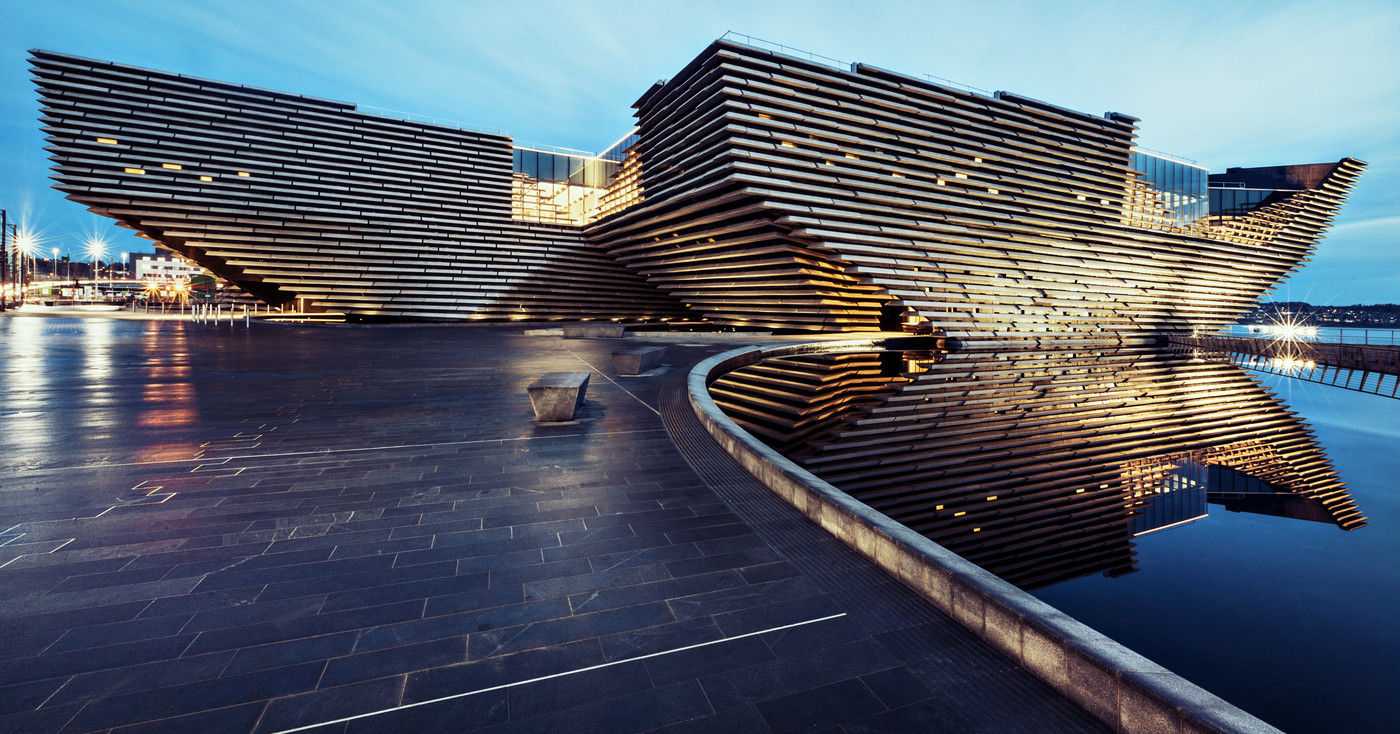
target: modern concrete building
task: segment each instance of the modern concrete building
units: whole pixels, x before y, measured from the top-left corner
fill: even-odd
[[[134,277],[139,280],[151,280],[188,279],[193,276],[206,272],[204,269],[179,256],[171,255],[147,254],[136,254],[132,260]]]
[[[503,136],[371,114],[352,105],[34,50],[31,59],[59,190],[273,304],[294,301],[351,318],[707,320],[718,325],[825,331],[883,328],[934,329],[955,336],[1119,338],[1226,324],[1309,257],[1364,165],[1357,160],[1281,168],[1233,169],[1214,177],[1192,163],[1136,148],[1137,118],[1119,113],[1084,114],[1009,92],[988,94],[864,64],[791,56],[729,37],[713,43],[668,81],[657,83],[635,102],[637,128],[597,155],[522,147]]]

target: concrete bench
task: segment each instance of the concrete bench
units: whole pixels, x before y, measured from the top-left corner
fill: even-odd
[[[565,338],[622,338],[625,334],[625,326],[621,324],[608,322],[585,322],[581,323],[567,324],[563,326],[563,334]]]
[[[611,354],[612,363],[616,371],[622,375],[638,375],[650,370],[659,365],[666,352],[665,347],[657,346],[644,346],[625,350],[615,351]]]
[[[543,374],[527,387],[527,391],[537,420],[543,422],[554,422],[569,421],[573,419],[577,409],[584,401],[590,374],[586,372],[557,372]]]

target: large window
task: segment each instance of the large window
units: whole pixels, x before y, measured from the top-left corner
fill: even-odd
[[[512,190],[512,217],[520,220],[551,224],[583,226],[640,200],[640,164],[634,146],[638,135],[630,134],[598,155],[520,148],[514,149],[514,170]]]
[[[1129,217],[1134,223],[1144,226],[1158,226],[1170,228],[1188,228],[1210,213],[1207,191],[1207,170],[1199,165],[1159,154],[1135,150],[1131,154],[1131,167],[1139,173],[1137,191],[1140,195],[1134,200]]]

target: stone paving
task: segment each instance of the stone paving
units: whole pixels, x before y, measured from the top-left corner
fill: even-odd
[[[668,345],[667,366],[639,378],[614,375],[607,360],[617,341],[522,336],[507,328],[202,326],[187,323],[0,317],[0,732],[539,731],[645,732],[1102,731],[1102,726],[777,500],[726,457],[688,414],[682,380],[690,365],[729,346]],[[534,424],[524,386],[542,372],[595,370],[581,414],[569,425]]]

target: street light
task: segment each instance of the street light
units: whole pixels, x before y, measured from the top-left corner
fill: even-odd
[[[129,253],[125,252],[121,252],[120,257],[122,264],[122,277],[126,278],[128,274],[127,262],[128,264]]]
[[[93,262],[93,280],[94,288],[96,291],[99,273],[100,259],[106,255],[107,247],[106,241],[101,236],[93,236],[88,239],[86,243],[86,252]]]
[[[59,276],[58,269],[58,263],[59,247],[52,247],[51,252],[52,275],[56,280]]]

